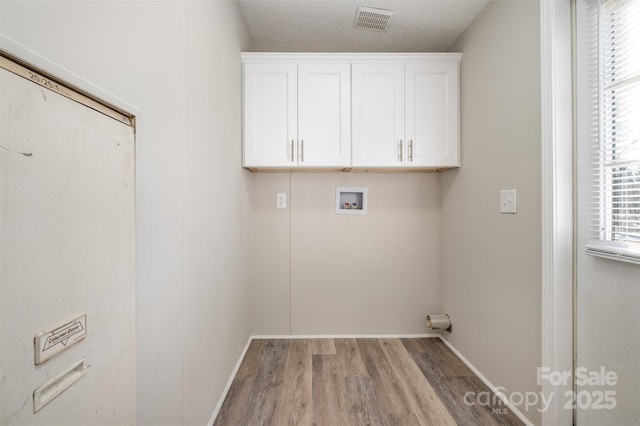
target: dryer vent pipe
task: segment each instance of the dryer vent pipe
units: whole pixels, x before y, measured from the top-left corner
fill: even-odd
[[[429,314],[426,319],[429,329],[436,330],[445,330],[450,332],[452,329],[452,323],[450,318],[448,314]]]

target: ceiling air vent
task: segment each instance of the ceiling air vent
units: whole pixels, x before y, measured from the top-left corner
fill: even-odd
[[[357,28],[378,31],[385,31],[390,21],[394,11],[389,10],[369,7],[359,6],[357,10],[354,22],[354,27]]]

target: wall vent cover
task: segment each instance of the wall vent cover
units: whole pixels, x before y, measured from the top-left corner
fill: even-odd
[[[363,6],[359,6],[356,12],[354,23],[355,28],[377,31],[381,32],[386,30],[394,12],[390,10],[369,7]]]

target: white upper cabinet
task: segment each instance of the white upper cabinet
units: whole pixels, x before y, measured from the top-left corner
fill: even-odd
[[[349,167],[351,163],[351,107],[350,64],[299,64],[298,69],[298,136],[299,140],[298,165],[304,167]]]
[[[255,167],[290,167],[296,164],[297,149],[297,64],[245,64],[244,69],[244,165]]]
[[[422,64],[413,63],[405,65],[405,134],[407,146],[405,157],[405,164],[410,167],[454,167],[459,166],[459,126],[458,63],[433,62]]]
[[[393,54],[357,53],[317,54],[312,53],[243,53],[244,113],[244,167],[252,169],[400,169],[407,168],[436,170],[459,166],[459,65],[462,54],[444,53]]]
[[[353,157],[353,167],[397,167],[404,164],[402,157],[404,146],[404,64],[356,64],[352,66],[353,99],[352,119],[353,131],[352,149]]]
[[[376,64],[354,64],[352,73],[353,85],[353,167],[368,168],[408,167],[434,169],[459,166],[458,67],[458,62],[430,62],[426,63]]]
[[[350,64],[285,64],[249,63],[244,65],[244,166],[254,168],[313,168],[350,167],[351,161]]]

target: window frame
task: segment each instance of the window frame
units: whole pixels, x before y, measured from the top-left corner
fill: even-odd
[[[640,0],[608,0],[599,2],[598,43],[598,142],[595,161],[597,165],[592,172],[598,186],[597,192],[594,196],[597,206],[593,215],[598,218],[593,220],[594,234],[598,235],[586,244],[586,253],[590,255],[640,264],[640,242],[630,242],[618,237],[617,224],[628,227],[631,222],[632,229],[625,234],[633,238],[640,237],[640,230],[635,230],[633,218],[622,220],[613,212],[620,209],[617,205],[625,196],[613,194],[622,189],[616,187],[620,181],[621,168],[629,167],[624,160],[616,162],[616,142],[618,129],[625,129],[617,124],[616,114],[622,120],[626,118],[627,113],[618,111],[618,97],[626,94],[618,95],[618,91],[640,84],[640,72],[633,73],[625,78],[615,80],[615,55],[624,57],[625,51],[616,52],[615,41],[608,41],[613,38],[622,39],[615,34],[616,24],[605,25],[604,19],[614,19],[618,22],[624,22],[624,16],[613,17],[612,13],[619,12],[621,7]],[[637,201],[624,200],[622,209],[626,211]],[[634,184],[624,183],[624,188],[640,192],[640,185],[636,188]],[[631,157],[631,167],[640,167],[640,158]],[[602,16],[612,4],[614,9],[606,16]],[[607,58],[612,65],[608,68]],[[624,144],[624,138],[617,142]]]

